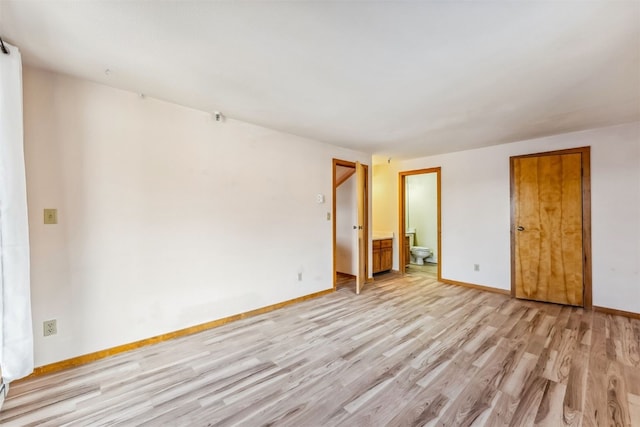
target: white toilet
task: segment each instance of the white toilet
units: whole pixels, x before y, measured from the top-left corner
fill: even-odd
[[[424,260],[432,255],[432,253],[431,249],[425,247],[417,246],[413,246],[409,248],[413,259],[414,257],[415,259],[415,264],[418,265],[424,265]]]
[[[423,265],[426,258],[430,257],[433,253],[431,249],[425,247],[417,246],[413,245],[415,238],[416,228],[407,228],[405,235],[409,237],[409,241],[411,257],[410,263],[417,265]]]

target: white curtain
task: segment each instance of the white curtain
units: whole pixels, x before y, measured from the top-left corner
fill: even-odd
[[[4,43],[10,54],[0,53],[0,323],[0,368],[4,385],[30,374],[33,370],[33,338],[31,314],[28,224],[23,137],[22,72],[21,55],[16,47]]]

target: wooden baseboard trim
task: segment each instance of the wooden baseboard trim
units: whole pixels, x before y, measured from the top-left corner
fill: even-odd
[[[440,278],[439,281],[443,283],[454,285],[461,286],[478,290],[484,291],[501,294],[510,296],[511,294],[509,290],[500,289],[486,286],[456,281],[444,278]]]
[[[592,307],[593,311],[601,312],[601,313],[621,316],[640,320],[640,313],[631,312],[615,309],[608,308],[604,307],[594,306]]]
[[[336,291],[332,288],[326,290],[285,301],[212,321],[134,342],[91,353],[64,360],[35,368],[32,374],[22,379],[16,381],[16,383],[31,378],[51,373],[78,366],[142,347],[181,337],[204,331],[210,329],[232,322],[272,311],[297,303],[329,294]]]
[[[356,276],[352,274],[340,272],[336,272],[336,275],[351,278],[356,278]]]

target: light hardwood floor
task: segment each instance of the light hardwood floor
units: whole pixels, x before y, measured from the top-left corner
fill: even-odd
[[[558,426],[640,426],[640,321],[568,307],[516,300],[503,295],[438,283],[431,277],[411,272],[408,276],[381,275],[358,296],[347,286],[329,295],[179,339],[144,348],[73,369],[25,381],[12,386],[0,418],[2,426],[118,425],[183,426],[245,425],[332,426],[436,425],[441,426],[526,426],[535,425]]]
[[[430,263],[428,262],[422,265],[410,264],[406,266],[406,273],[421,273],[428,276],[435,278],[437,277],[437,271],[438,265],[435,263]]]

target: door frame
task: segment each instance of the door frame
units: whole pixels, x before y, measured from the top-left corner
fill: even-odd
[[[399,172],[399,230],[398,234],[399,270],[400,274],[405,274],[406,267],[406,263],[404,251],[404,237],[406,233],[405,208],[406,200],[406,177],[413,175],[418,175],[432,173],[436,173],[437,201],[437,243],[438,247],[437,280],[441,281],[442,275],[441,271],[442,261],[441,226],[441,167],[430,168]]]
[[[582,173],[582,222],[583,290],[583,308],[588,309],[592,309],[592,265],[591,242],[591,192],[590,161],[590,146],[582,147],[514,156],[510,156],[510,234],[511,256],[511,295],[514,299],[516,294],[515,255],[515,197],[514,160],[522,158],[581,153]]]
[[[336,193],[337,187],[343,182],[338,182],[336,178],[336,171],[337,165],[356,169],[356,162],[349,161],[333,158],[332,161],[332,211],[331,215],[332,223],[332,259],[333,281],[333,288],[336,289],[337,277],[336,265],[337,255],[337,250],[336,235],[337,231],[336,222]],[[367,164],[361,164],[364,171],[364,182],[365,186],[364,197],[364,217],[363,232],[365,237],[364,241],[365,261],[365,276],[363,283],[369,282],[369,192],[369,170]]]

